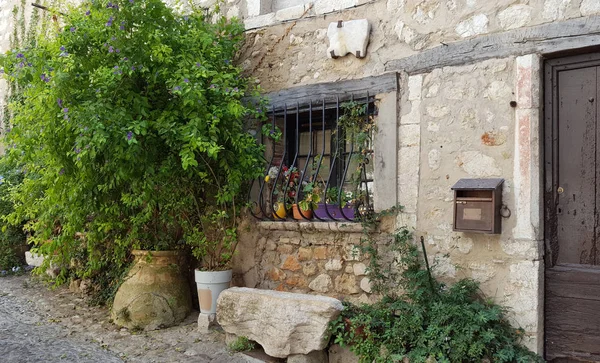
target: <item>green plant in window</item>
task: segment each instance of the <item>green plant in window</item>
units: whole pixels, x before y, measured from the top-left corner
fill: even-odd
[[[309,182],[305,182],[302,189],[302,200],[298,202],[298,206],[303,210],[307,211],[316,209],[318,207],[318,203],[321,201],[322,189],[322,183],[315,181],[311,181]]]
[[[330,204],[334,204],[344,206],[354,201],[354,193],[350,191],[351,192],[344,191],[337,187],[331,187],[327,189],[325,199],[326,203]]]
[[[363,180],[366,167],[370,164],[370,159],[372,154],[373,134],[376,128],[374,117],[368,113],[368,104],[362,103],[355,101],[344,102],[341,106],[342,114],[338,120],[339,130],[344,133],[346,140],[349,140],[353,148],[352,160],[350,166],[354,168],[348,172],[350,173],[346,180],[352,185],[353,203],[360,208],[366,207],[367,194],[363,184]]]

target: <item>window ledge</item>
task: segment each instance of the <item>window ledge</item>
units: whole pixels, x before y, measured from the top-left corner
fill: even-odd
[[[316,16],[323,15],[367,4],[374,2],[374,0],[339,0],[335,1],[329,0],[317,0],[307,3],[282,9],[275,12],[260,14],[250,14],[244,21],[245,29],[248,30],[266,27],[295,20],[302,18],[310,18]],[[260,2],[257,8],[260,9]]]
[[[359,233],[363,232],[363,227],[360,223],[346,222],[336,222],[332,221],[328,222],[315,222],[307,221],[303,222],[287,221],[262,221],[257,223],[260,229],[267,230],[292,231],[309,232],[336,232]]]

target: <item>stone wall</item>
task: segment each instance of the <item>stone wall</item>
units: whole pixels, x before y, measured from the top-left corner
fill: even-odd
[[[527,99],[519,99],[518,94],[526,87],[531,88],[531,82],[524,84],[522,64],[529,61],[528,71],[531,77],[531,62],[540,62],[535,58],[521,57],[517,58],[496,59],[463,66],[436,69],[429,73],[410,77],[413,89],[420,90],[419,95],[405,103],[405,108],[410,105],[411,114],[419,115],[418,128],[412,134],[420,132],[420,136],[414,136],[415,142],[420,143],[420,171],[416,227],[417,233],[424,236],[437,274],[448,281],[468,277],[479,281],[485,295],[510,308],[514,323],[524,328],[532,340],[531,346],[540,349],[542,326],[541,311],[543,296],[541,235],[533,233],[519,238],[518,224],[528,218],[528,201],[518,198],[526,189],[528,194],[533,185],[529,185],[520,177],[521,167],[515,167],[515,162],[527,154],[523,164],[540,166],[534,155],[519,148],[519,130],[523,128],[516,121],[516,116],[522,113],[521,108],[529,108]],[[452,232],[453,198],[452,185],[460,178],[499,177],[504,178],[502,201],[512,213],[511,218],[502,218],[502,234],[492,235]],[[517,100],[517,108],[510,104]],[[532,140],[526,139],[529,148]]]
[[[398,93],[392,97],[395,103],[386,114],[396,119],[384,119],[385,134],[395,131],[392,143],[374,143],[377,155],[395,155],[384,164],[397,170],[395,180],[385,173],[385,188],[375,189],[378,200],[395,201],[405,207],[405,212],[398,216],[396,226],[408,226],[417,237],[424,236],[432,263],[439,278],[451,282],[466,276],[480,281],[483,293],[511,309],[511,323],[525,329],[529,346],[536,351],[543,352],[543,243],[540,190],[540,118],[539,89],[542,80],[539,55],[515,52],[514,56],[503,56],[476,62],[466,53],[464,62],[453,61],[457,66],[432,66],[426,71],[406,73],[398,67]],[[600,14],[600,2],[587,0],[559,0],[501,1],[457,0],[438,1],[422,0],[333,1],[342,11],[319,11],[318,1],[303,4],[303,11],[296,9],[296,18],[279,18],[264,14],[248,14],[245,1],[229,1],[226,11],[245,20],[247,41],[240,57],[240,64],[271,94],[315,84],[335,83],[344,80],[357,80],[386,73],[387,65],[394,61],[424,54],[436,47],[443,49],[446,44],[537,25]],[[309,286],[318,275],[328,276],[332,283],[326,294],[346,294],[352,299],[374,299],[360,289],[359,276],[354,275],[356,292],[351,294],[337,287],[335,280],[354,270],[353,264],[364,262],[341,259],[340,270],[330,270],[336,257],[335,247],[326,260],[316,260],[312,244],[318,234],[329,245],[345,248],[358,238],[351,232],[302,233],[298,230],[264,228],[262,223],[256,223],[261,233],[243,236],[242,249],[250,253],[254,244],[260,256],[240,258],[245,283],[256,287],[318,293]],[[502,233],[498,235],[452,232],[453,194],[451,187],[459,178],[504,177],[503,202],[511,212],[511,217],[502,219]],[[333,60],[327,57],[327,27],[331,22],[367,18],[372,28],[366,59],[349,56]],[[303,267],[294,272],[282,268],[289,256],[299,257],[302,249],[303,258],[313,254],[312,259],[297,262]],[[304,265],[318,265],[319,271],[309,277],[303,274]]]
[[[332,10],[317,12],[319,1],[314,2],[308,12],[297,12],[297,19],[277,20],[261,14],[263,22],[257,24],[254,17],[248,16],[247,3],[257,0],[236,0],[228,3],[224,11],[230,16],[239,16],[245,21],[248,29],[246,46],[241,56],[241,62],[248,73],[258,78],[265,90],[270,91],[288,88],[293,86],[335,81],[382,74],[388,61],[410,56],[437,46],[483,35],[600,13],[600,3],[595,0],[533,0],[527,1],[501,0],[493,1],[471,0],[427,0],[325,1],[329,3],[339,4],[336,9],[349,8],[342,11]],[[366,59],[346,57],[333,62],[326,57],[328,42],[326,34],[329,23],[339,20],[349,20],[367,18],[372,28]]]
[[[234,265],[235,284],[242,286],[283,291],[324,295],[359,303],[367,303],[375,301],[378,297],[371,294],[370,280],[366,277],[367,259],[357,248],[363,235],[361,225],[357,223],[323,222],[258,222],[248,219],[245,226],[241,227],[240,242]]]

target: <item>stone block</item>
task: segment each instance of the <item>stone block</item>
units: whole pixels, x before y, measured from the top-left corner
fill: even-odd
[[[522,56],[516,58],[517,75],[516,76],[516,95],[517,107],[521,109],[538,108],[540,100],[540,67],[540,60],[539,56],[532,54],[528,55]]]
[[[421,126],[417,124],[412,124],[408,125],[402,125],[399,127],[400,141],[400,147],[415,147],[420,145],[420,130]]]
[[[308,354],[290,355],[287,359],[287,363],[328,363],[328,357],[327,353],[323,350],[319,351],[314,351]]]
[[[507,30],[512,29],[519,28],[525,26],[531,19],[532,8],[530,6],[522,4],[517,4],[509,7],[502,11],[498,15],[498,19],[502,28]]]
[[[276,281],[282,281],[286,279],[286,273],[283,271],[275,267],[273,267],[267,272],[266,276],[269,280]]]
[[[335,278],[335,286],[336,292],[344,294],[355,294],[361,291],[357,285],[356,276],[348,274],[344,274]]]
[[[280,253],[283,254],[290,254],[293,252],[294,248],[293,246],[289,245],[279,245],[276,250]]]
[[[330,322],[338,317],[343,307],[340,301],[333,298],[321,296],[280,292],[275,291],[233,287],[221,293],[217,305],[217,320],[226,333],[241,336],[245,336],[261,345],[268,355],[281,358],[299,354],[308,354],[314,351],[321,351],[327,346],[330,334],[327,329]]]
[[[308,261],[312,259],[312,249],[304,247],[300,247],[298,250],[298,260],[301,261]]]
[[[302,269],[303,274],[306,276],[311,276],[315,275],[318,269],[318,265],[314,261],[310,261],[304,265]]]
[[[592,15],[593,14],[600,13],[600,2],[597,0],[583,0],[580,7],[581,14],[584,16]]]
[[[489,19],[485,14],[477,14],[468,19],[461,22],[456,26],[455,30],[458,35],[464,38],[470,37],[476,35],[487,33],[488,29],[488,25]]]
[[[272,25],[276,23],[275,13],[268,13],[270,14],[261,15],[253,17],[250,17],[244,20],[244,25],[246,30],[254,29],[268,26]]]
[[[285,282],[289,287],[296,288],[306,288],[308,284],[308,283],[305,278],[298,276],[294,276],[287,278]]]
[[[313,252],[313,258],[319,260],[326,259],[327,257],[327,248],[322,246],[318,247],[316,247]]]
[[[330,276],[326,274],[322,274],[318,276],[309,284],[309,288],[314,291],[321,293],[328,293],[330,290],[332,286],[332,281]]]
[[[297,271],[302,269],[302,267],[295,256],[288,256],[285,260],[281,267],[283,270]]]
[[[408,77],[408,99],[411,101],[416,100],[420,100],[421,98],[423,78],[423,75],[416,75]]]
[[[364,291],[368,293],[371,293],[372,291],[372,287],[370,279],[367,277],[365,277],[361,279],[360,284],[360,288]]]
[[[349,53],[353,54],[358,58],[364,58],[366,55],[366,51],[369,40],[370,30],[370,25],[367,19],[360,19],[358,20],[354,20],[342,22],[336,22],[330,23],[327,31],[327,35],[329,39],[329,46],[327,50],[327,56],[330,58],[342,57]],[[328,3],[334,3],[335,1],[329,0]]]
[[[250,17],[254,17],[260,15],[261,9],[261,0],[246,0],[246,4],[247,14]]]
[[[339,259],[331,259],[327,261],[325,265],[325,270],[330,271],[338,271],[342,269],[343,268],[342,263],[343,262]]]
[[[353,267],[353,273],[357,276],[367,275],[366,274],[367,266],[363,263],[355,263]]]
[[[285,21],[289,20],[298,19],[302,17],[305,13],[308,15],[312,6],[312,3],[303,4],[279,10],[275,14],[275,19],[278,21]]]
[[[376,211],[384,210],[396,205],[397,199],[395,180],[397,173],[397,165],[396,154],[398,141],[396,132],[394,132],[397,128],[397,93],[391,93],[379,96],[379,111],[377,119],[378,127],[374,135],[374,155],[373,159],[374,171],[373,203]]]
[[[314,6],[314,10],[317,15],[324,14],[343,9],[355,6],[356,4],[356,0],[316,0]]]
[[[419,100],[414,100],[416,101],[412,101],[410,111],[409,113],[402,116],[400,122],[402,124],[420,124],[421,118],[421,113],[420,109],[421,101]]]

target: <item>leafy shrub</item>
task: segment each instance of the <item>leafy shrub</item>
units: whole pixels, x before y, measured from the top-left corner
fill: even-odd
[[[213,15],[199,10],[187,16],[178,15],[159,0],[87,1],[59,16],[64,25],[39,38],[36,47],[10,50],[0,61],[5,77],[11,84],[19,84],[22,93],[10,104],[11,128],[6,137],[9,158],[24,167],[24,182],[10,194],[17,207],[10,217],[13,224],[25,217],[32,218],[28,227],[34,234],[32,238],[48,262],[63,267],[58,281],[68,278],[67,266],[75,266],[76,276],[96,278],[107,286],[113,284],[129,262],[131,248],[162,250],[180,248],[187,243],[202,244],[205,236],[199,225],[207,205],[229,210],[243,190],[246,180],[261,175],[262,149],[244,127],[245,117],[261,117],[261,109],[243,102],[244,96],[257,94],[257,90],[232,61],[243,37],[243,27],[239,22],[222,19],[210,23]]]
[[[506,318],[504,309],[490,301],[483,300],[480,296],[477,282],[465,278],[448,287],[432,278],[429,269],[421,266],[421,257],[415,245],[411,243],[411,235],[405,228],[395,234],[391,247],[392,253],[398,256],[393,262],[399,272],[399,278],[394,281],[380,281],[379,287],[395,284],[404,292],[399,295],[388,288],[382,288],[385,295],[381,301],[372,305],[355,306],[347,303],[340,317],[329,325],[336,343],[347,346],[360,357],[360,362],[402,362],[406,357],[412,363],[429,361],[446,362],[480,362],[487,359],[493,362],[522,362],[543,361],[540,357],[531,352],[519,343],[524,334],[523,330],[513,328]],[[370,272],[379,272],[371,277],[376,280],[387,278],[389,269],[384,268],[380,260],[371,260]]]
[[[26,236],[23,230],[24,223],[20,223],[16,225],[11,225],[5,222],[5,217],[11,214],[14,210],[13,204],[9,197],[9,191],[10,187],[21,183],[22,179],[22,173],[17,169],[7,164],[5,159],[0,156],[0,270],[7,270],[12,271],[12,269],[18,267],[23,264],[22,256],[19,256],[20,250],[26,243]]]

